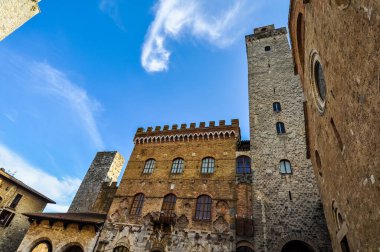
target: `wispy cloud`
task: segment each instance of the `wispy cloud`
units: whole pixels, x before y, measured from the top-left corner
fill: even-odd
[[[86,91],[74,83],[62,72],[46,63],[37,62],[35,63],[29,64],[29,68],[32,78],[34,78],[37,86],[41,91],[58,98],[63,99],[65,103],[73,109],[83,124],[87,133],[88,133],[94,144],[99,149],[104,149],[103,141],[98,129],[94,116],[94,112],[99,110],[102,106],[96,100],[89,97]]]
[[[57,205],[48,205],[45,211],[54,211],[65,212],[68,208],[69,205],[81,182],[80,179],[70,177],[58,178],[45,172],[41,169],[30,164],[19,155],[4,145],[0,143],[0,166],[15,172],[15,177],[50,198],[56,201]]]
[[[120,13],[118,0],[101,0],[99,3],[99,9],[107,14],[115,23],[120,29],[124,31],[126,30],[121,17]]]
[[[181,35],[186,34],[214,45],[222,48],[227,46],[234,42],[236,38],[240,36],[242,32],[238,25],[251,14],[256,7],[251,1],[243,0],[193,0],[189,1],[177,0],[159,0],[155,7],[155,17],[147,33],[143,47],[141,58],[142,65],[146,71],[151,72],[167,71],[171,52],[166,45],[168,38],[173,39],[179,39]]]

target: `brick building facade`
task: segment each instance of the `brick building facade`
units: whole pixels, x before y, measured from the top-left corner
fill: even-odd
[[[48,203],[55,203],[55,202],[25,184],[8,173],[2,168],[0,170],[0,251],[3,252],[16,251],[29,227],[28,218],[21,214],[25,212],[42,212]]]
[[[379,153],[380,143],[380,66],[380,2],[375,0],[320,0],[316,1],[292,0],[289,17],[289,27],[296,74],[300,77],[306,101],[307,121],[310,154],[315,174],[322,198],[328,227],[334,251],[380,251],[379,235],[380,231],[380,157]]]

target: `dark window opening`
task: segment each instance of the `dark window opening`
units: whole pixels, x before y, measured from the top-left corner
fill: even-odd
[[[204,158],[202,161],[201,173],[204,174],[212,174],[214,171],[215,164],[215,160],[213,158],[209,157],[208,158]]]
[[[169,194],[164,197],[164,199],[162,207],[162,212],[169,215],[174,213],[175,209],[176,200],[176,196],[173,194]]]
[[[322,170],[321,172],[322,166],[321,159],[318,151],[316,149],[315,153],[315,157],[316,163],[318,170],[320,176],[322,176]]]
[[[144,194],[140,193],[140,194],[135,195],[130,212],[131,215],[140,215],[141,213],[144,202]]]
[[[150,159],[146,161],[145,164],[144,168],[143,173],[148,174],[152,173],[155,167],[155,165],[156,161],[154,159]]]
[[[307,104],[306,100],[304,103],[303,101],[304,116],[306,139],[306,158],[309,159],[310,159],[311,155],[310,149],[309,132],[308,115]]]
[[[83,252],[83,250],[80,246],[74,245],[75,246],[71,246],[64,250],[64,252]]]
[[[289,198],[291,202],[292,200],[292,195],[291,191],[287,192],[289,193]]]
[[[285,127],[284,123],[280,122],[277,122],[276,125],[276,129],[278,134],[282,134],[286,133]]]
[[[278,113],[279,112],[281,111],[281,104],[278,102],[274,102],[273,105],[273,110]]]
[[[265,46],[265,51],[270,51],[271,49],[271,47],[269,46]]]
[[[9,207],[13,209],[15,209],[18,204],[20,201],[22,197],[22,196],[21,194],[17,194],[15,198],[13,200]]]
[[[314,251],[311,246],[306,243],[302,241],[293,240],[295,241],[291,241],[285,244],[281,251],[282,252],[314,252]]]
[[[206,195],[202,195],[197,198],[196,210],[195,217],[196,220],[211,220],[211,213],[212,201],[211,197],[210,197]]]
[[[113,252],[128,252],[129,251],[127,247],[123,246],[119,246],[115,248],[114,247]]]
[[[184,160],[180,158],[178,158],[173,161],[172,166],[171,173],[175,174],[179,174],[183,172],[184,162]]]
[[[343,252],[350,252],[348,241],[346,236],[344,236],[340,243],[340,244],[342,251]]]
[[[326,97],[326,85],[323,70],[322,66],[319,61],[316,61],[314,67],[314,74],[315,82],[318,92],[319,97],[324,101]]]
[[[15,214],[7,210],[3,209],[1,213],[0,214],[0,226],[7,227],[11,222]]]
[[[249,247],[245,246],[241,246],[239,247],[238,247],[236,251],[239,252],[255,252]]]
[[[298,17],[297,18],[297,45],[300,63],[303,71],[304,68],[304,33],[305,27],[302,13],[299,13]]]
[[[291,164],[289,160],[281,160],[280,163],[280,173],[283,174],[292,174],[292,169]]]
[[[250,174],[251,172],[251,159],[249,157],[245,156],[239,156],[236,161],[236,173],[239,174]]]

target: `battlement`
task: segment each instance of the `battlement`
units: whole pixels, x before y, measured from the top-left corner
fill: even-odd
[[[210,121],[206,127],[206,122],[200,122],[197,128],[196,123],[190,123],[189,127],[185,124],[181,124],[180,127],[176,124],[172,125],[170,129],[170,125],[164,125],[162,129],[161,126],[152,127],[147,127],[147,129],[142,128],[138,128],[136,133],[134,139],[135,144],[150,143],[157,143],[173,141],[187,141],[201,139],[214,139],[219,138],[240,137],[239,119],[232,119],[230,125],[226,125],[225,120],[220,120],[218,125],[215,124],[215,121]]]
[[[287,31],[286,27],[283,27],[276,29],[274,25],[270,25],[256,28],[254,29],[254,33],[246,36],[246,41],[257,40],[261,39],[275,36],[280,35],[287,34]]]

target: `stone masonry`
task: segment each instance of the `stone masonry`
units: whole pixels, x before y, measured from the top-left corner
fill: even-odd
[[[255,235],[253,241],[256,251],[274,252],[281,251],[284,245],[291,241],[298,241],[310,249],[301,251],[331,251],[330,244],[321,202],[310,160],[306,159],[306,144],[303,108],[303,95],[298,79],[294,74],[294,66],[285,28],[276,29],[272,25],[255,29],[254,34],[246,36],[249,80],[249,97],[251,153],[254,172],[253,191],[254,199],[253,206],[255,229]],[[280,160],[290,160],[292,170],[290,174],[281,174],[280,169]],[[285,126],[286,133],[278,134],[276,128],[276,122],[282,122]],[[274,102],[279,102],[281,106],[281,112],[275,112],[272,106]]]
[[[38,4],[39,1],[35,0],[5,0],[1,1],[0,12],[0,41],[2,40],[34,16],[38,14],[40,11]]]
[[[108,183],[111,188],[116,186],[112,184],[116,182],[121,171],[122,167],[124,163],[124,158],[118,152],[114,151],[115,152],[98,152],[92,163],[81,184],[72,202],[68,211],[69,213],[78,212],[97,212],[93,207],[94,207],[98,197],[100,196],[105,189],[104,183]],[[104,212],[103,207],[99,206],[99,212]]]
[[[380,153],[380,31],[380,0],[320,0],[314,1],[292,0],[289,17],[289,27],[296,73],[301,79],[307,106],[307,120],[311,159],[323,202],[326,219],[330,234],[334,251],[380,251]],[[319,95],[315,72],[316,61],[322,68],[326,92],[323,100]]]

